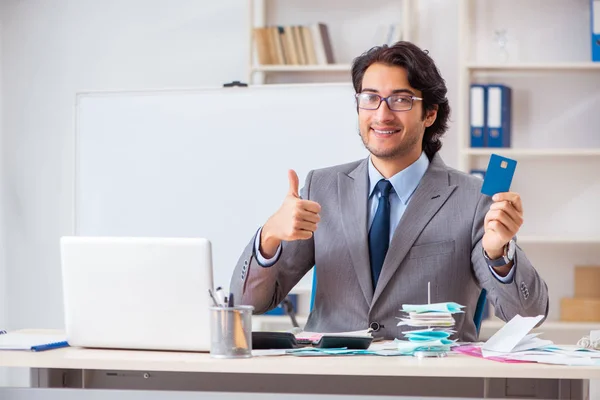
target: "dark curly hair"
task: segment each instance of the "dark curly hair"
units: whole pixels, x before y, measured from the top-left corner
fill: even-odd
[[[407,72],[408,81],[412,87],[422,92],[423,102],[423,119],[428,111],[433,109],[436,104],[438,107],[436,120],[431,126],[425,129],[422,146],[429,159],[442,148],[442,144],[440,139],[448,129],[448,122],[450,114],[450,106],[446,97],[447,91],[445,82],[428,52],[409,42],[401,41],[391,46],[385,45],[374,47],[354,59],[351,71],[354,88],[357,94],[362,91],[362,83],[365,72],[369,66],[375,63],[381,63],[386,65],[404,67]]]

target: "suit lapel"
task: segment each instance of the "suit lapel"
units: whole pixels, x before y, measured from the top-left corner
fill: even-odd
[[[395,231],[383,265],[381,274],[376,287],[371,304],[371,310],[377,301],[404,259],[421,232],[446,201],[457,186],[449,186],[448,170],[437,153],[430,164],[428,169],[421,180],[410,201]]]
[[[351,172],[347,175],[343,173],[338,173],[338,194],[344,234],[358,280],[367,304],[371,304],[373,297],[373,290],[368,249],[367,226],[368,176],[368,159],[365,159]]]

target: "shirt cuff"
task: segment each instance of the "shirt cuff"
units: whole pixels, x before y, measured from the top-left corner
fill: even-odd
[[[270,267],[274,265],[278,260],[280,256],[282,247],[281,244],[278,247],[275,255],[271,258],[267,259],[261,254],[260,249],[260,239],[262,230],[262,226],[256,235],[255,242],[255,246],[254,244],[256,257],[258,264],[262,267]]]
[[[488,265],[489,268],[492,273],[496,279],[502,283],[507,284],[512,283],[516,267],[516,257],[514,261],[513,260],[513,265],[510,270],[508,274],[504,277],[500,276],[496,272],[492,267]]]

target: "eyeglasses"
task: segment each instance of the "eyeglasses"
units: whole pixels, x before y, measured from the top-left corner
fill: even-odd
[[[355,95],[358,107],[367,110],[377,110],[383,101],[385,101],[391,111],[408,111],[412,109],[413,101],[418,101],[423,99],[415,96],[403,95],[398,94],[385,97],[372,93],[363,92]]]

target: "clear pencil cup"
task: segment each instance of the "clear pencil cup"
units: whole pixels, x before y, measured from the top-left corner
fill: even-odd
[[[232,307],[210,307],[211,315],[210,321],[211,325],[211,346],[210,351],[211,357],[218,358],[248,358],[252,356],[252,315],[254,308],[253,306],[236,306]]]

